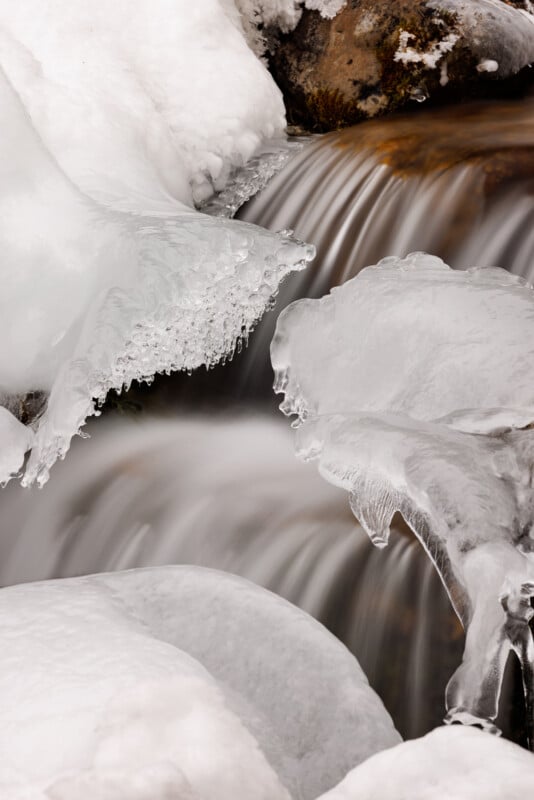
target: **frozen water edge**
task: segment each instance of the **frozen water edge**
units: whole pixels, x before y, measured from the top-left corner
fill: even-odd
[[[67,452],[71,439],[104,400],[109,390],[128,387],[133,380],[150,381],[156,373],[195,369],[202,365],[211,366],[232,354],[237,342],[248,335],[276,295],[279,282],[291,271],[303,269],[313,256],[313,248],[297,241],[289,234],[274,235],[243,223],[220,221],[192,213],[177,221],[156,222],[153,230],[142,220],[147,250],[134,285],[126,289],[113,288],[97,299],[87,313],[73,355],[61,367],[52,387],[44,413],[38,419],[23,484],[44,483],[55,460]],[[188,265],[189,277],[184,277],[183,264]],[[159,249],[164,249],[164,258],[160,257]]]
[[[534,388],[534,291],[523,281],[500,269],[452,271],[441,261],[425,254],[413,254],[405,259],[390,258],[367,270],[320,300],[298,301],[281,314],[271,349],[276,378],[275,389],[286,394],[280,409],[297,417],[297,452],[303,459],[318,458],[321,475],[350,492],[351,507],[375,545],[386,546],[393,513],[400,511],[424,545],[439,572],[468,634],[463,661],[447,688],[448,721],[477,722],[493,730],[505,661],[513,648],[522,663],[532,740],[534,645],[528,624],[533,612],[529,601],[534,592],[534,493],[532,482],[534,459]]]
[[[244,165],[233,172],[223,190],[217,193],[202,204],[199,209],[209,215],[217,217],[233,218],[239,209],[249,200],[266,187],[270,180],[276,176],[303,147],[309,137],[293,137],[288,139],[274,140],[263,146],[260,153],[251,159]]]

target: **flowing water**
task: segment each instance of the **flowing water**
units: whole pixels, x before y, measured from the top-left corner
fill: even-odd
[[[385,256],[425,250],[441,256],[454,267],[501,265],[532,280],[534,276],[534,101],[460,107],[365,124],[349,130],[312,139],[241,213],[241,218],[272,229],[293,228],[300,237],[317,245],[315,265],[285,282],[276,309],[269,313],[252,337],[248,349],[227,366],[193,376],[159,379],[151,393],[139,390],[115,401],[123,411],[138,404],[149,409],[166,408],[166,419],[104,420],[93,425],[93,441],[79,441],[65,463],[57,466],[46,489],[25,491],[12,484],[2,493],[0,507],[0,584],[174,562],[201,564],[239,573],[281,594],[312,613],[342,639],[356,655],[404,736],[421,735],[442,720],[444,686],[462,656],[463,635],[441,583],[417,542],[400,522],[386,551],[375,550],[350,515],[347,498],[293,458],[291,438],[282,423],[253,409],[274,407],[268,349],[277,314],[291,299],[319,295]],[[515,709],[515,679],[511,662],[500,722],[506,734],[521,741],[524,721]],[[248,417],[169,417],[169,410],[229,407],[247,409]]]
[[[347,643],[380,693],[404,735],[414,736],[441,723],[444,686],[461,656],[463,635],[438,577],[416,540],[401,527],[393,533],[390,546],[384,553],[374,548],[351,514],[345,493],[320,479],[314,467],[295,461],[291,436],[284,422],[264,416],[211,420],[201,417],[96,424],[90,441],[78,441],[66,461],[58,465],[44,490],[25,490],[13,483],[3,492],[0,535],[2,584],[170,563],[198,564],[235,572],[278,593],[310,612]]]
[[[413,251],[425,251],[441,257],[450,266],[460,269],[472,266],[502,266],[533,283],[534,279],[534,97],[522,102],[461,106],[369,123],[314,139],[241,213],[240,218],[274,230],[290,227],[301,238],[316,245],[317,254],[314,267],[289,279],[283,286],[276,309],[262,321],[243,360],[237,381],[244,395],[266,392],[271,381],[270,366],[262,367],[280,309],[298,297],[317,297],[388,255],[403,257]]]

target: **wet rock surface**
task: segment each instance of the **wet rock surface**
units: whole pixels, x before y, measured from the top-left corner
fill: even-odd
[[[272,39],[270,65],[273,75],[284,93],[290,123],[316,131],[326,131],[349,125],[427,100],[445,101],[497,95],[503,91],[503,83],[508,82],[505,92],[520,91],[532,81],[532,71],[527,67],[534,59],[534,18],[520,0],[512,4],[501,0],[402,0],[392,3],[387,0],[350,0],[334,19],[324,19],[318,12],[305,10],[295,31]]]

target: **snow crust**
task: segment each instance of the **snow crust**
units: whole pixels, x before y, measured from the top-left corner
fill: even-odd
[[[42,417],[35,419],[24,443],[22,435],[2,445],[17,451],[17,458],[1,460],[0,482],[7,480],[20,465],[23,447],[34,441],[24,480],[44,482],[55,459],[65,454],[71,438],[110,388],[119,388],[135,379],[150,379],[156,372],[209,366],[232,353],[237,341],[246,336],[276,294],[278,283],[290,270],[302,268],[314,252],[286,235],[274,235],[249,225],[208,218],[193,211],[193,206],[224,185],[231,172],[284,131],[284,111],[280,93],[243,38],[237,11],[214,0],[201,0],[193,10],[181,0],[142,0],[137,4],[59,0],[51,8],[33,0],[20,4],[0,0],[0,100],[4,114],[0,135],[0,224],[2,295],[0,302],[0,400],[11,410],[28,391],[43,390],[50,396]]]
[[[0,622],[3,645],[0,691],[3,716],[0,728],[0,796],[46,800],[88,800],[98,796],[111,800],[165,800],[169,798],[204,800],[234,800],[238,797],[277,800],[314,798],[337,783],[347,771],[373,753],[400,742],[389,717],[351,654],[316,621],[281,599],[237,577],[193,567],[166,567],[7,588],[0,591]]]
[[[534,592],[534,495],[531,478],[534,461],[534,292],[523,280],[500,269],[451,270],[437,258],[416,252],[405,259],[387,258],[321,299],[296,301],[281,314],[271,348],[276,390],[285,394],[282,412],[297,415],[296,451],[302,459],[319,459],[319,470],[326,479],[350,492],[351,508],[377,547],[386,546],[393,514],[399,510],[421,540],[440,573],[468,634],[463,661],[447,688],[448,719],[487,724],[495,718],[504,667],[510,649],[516,650],[522,662],[526,683],[530,687],[533,644],[528,622],[532,615],[529,598]]]
[[[407,742],[374,756],[351,772],[339,785],[324,795],[321,800],[411,800],[494,800],[519,800],[530,795],[534,781],[534,758],[531,753],[507,741],[489,736],[473,728],[453,726],[448,728],[438,728],[423,738]]]

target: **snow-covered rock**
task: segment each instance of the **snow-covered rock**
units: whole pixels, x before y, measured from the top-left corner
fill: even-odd
[[[531,482],[534,452],[534,291],[521,279],[500,269],[452,270],[436,258],[419,252],[404,259],[387,258],[319,300],[299,300],[281,313],[271,350],[277,390],[286,394],[280,409],[297,417],[297,453],[304,459],[318,459],[322,477],[349,491],[352,510],[377,547],[386,546],[393,513],[400,511],[422,542],[441,575],[468,634],[463,662],[449,683],[446,697],[450,720],[489,722],[495,718],[503,671],[510,648],[516,650],[528,675],[533,644],[528,622],[533,613],[529,599],[534,593],[534,494]]]
[[[272,37],[271,67],[279,86],[283,89],[290,120],[313,130],[331,130],[423,101],[430,97],[447,99],[489,95],[495,93],[498,81],[516,74],[534,61],[534,16],[523,8],[515,8],[506,0],[408,0],[393,3],[389,0],[361,0],[343,5],[333,20],[306,8],[295,29],[285,35]],[[525,87],[530,78],[525,75]]]
[[[388,715],[351,654],[318,623],[283,600],[237,577],[193,567],[166,567],[4,588],[0,593],[0,633],[2,640],[0,753],[0,797],[30,797],[41,800],[77,800],[99,796],[111,800],[164,800],[172,798],[203,800],[288,800],[289,796],[310,800],[335,785],[349,770],[374,753],[400,742]]]
[[[243,224],[208,218],[193,211],[193,205],[224,184],[232,169],[248,160],[266,140],[283,134],[284,114],[280,91],[245,42],[238,13],[231,3],[203,0],[193,8],[181,0],[143,0],[139,3],[62,1],[46,7],[32,0],[18,4],[0,1],[0,101],[3,107],[0,134],[0,228],[2,295],[0,302],[0,399],[12,409],[14,397],[36,389],[50,394],[44,414],[33,422],[34,441],[25,481],[46,480],[49,468],[110,388],[153,376],[156,372],[210,365],[232,353],[237,340],[248,333],[271,300],[282,277],[311,258],[313,252],[285,235],[277,236]],[[2,462],[1,482],[21,465],[19,458]],[[21,437],[3,446],[22,448]]]
[[[140,0],[133,5],[125,0],[91,2],[59,0],[46,9],[36,0],[17,4],[0,0],[1,67],[24,106],[41,140],[71,181],[97,201],[119,210],[144,213],[175,213],[175,200],[190,205],[223,186],[230,169],[251,157],[263,140],[284,134],[285,122],[282,96],[263,65],[249,49],[242,34],[239,15],[231,1],[201,0],[192,7],[186,0]]]
[[[438,728],[423,738],[407,742],[372,757],[354,770],[336,787],[322,796],[320,800],[446,800],[521,800],[530,795],[534,781],[534,755],[509,742],[471,728],[453,726],[448,728]]]

